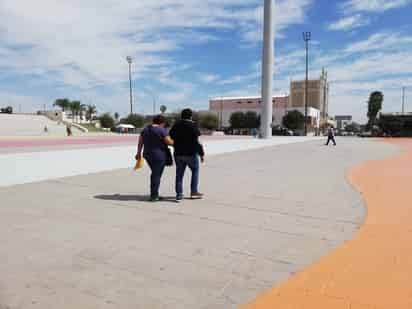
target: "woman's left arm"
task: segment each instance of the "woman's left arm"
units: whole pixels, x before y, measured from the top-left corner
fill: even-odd
[[[174,142],[168,134],[164,139],[164,143],[169,146],[175,145],[174,144]]]

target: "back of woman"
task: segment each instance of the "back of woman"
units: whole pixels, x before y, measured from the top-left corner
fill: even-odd
[[[148,161],[165,161],[166,157],[165,152],[165,145],[164,140],[167,135],[167,130],[161,126],[149,125],[142,132],[144,147],[143,154],[144,158]]]

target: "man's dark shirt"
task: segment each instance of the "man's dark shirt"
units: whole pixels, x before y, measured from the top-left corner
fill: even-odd
[[[176,122],[172,128],[169,133],[170,137],[174,140],[174,156],[191,156],[199,154],[200,156],[204,156],[203,148],[198,139],[201,134],[199,129],[195,122],[188,120],[181,120]]]

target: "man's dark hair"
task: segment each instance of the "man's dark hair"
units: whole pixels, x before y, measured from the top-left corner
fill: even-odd
[[[193,114],[192,110],[188,108],[189,109],[184,109],[181,113],[181,118],[184,120],[188,120],[192,118]]]
[[[153,124],[160,125],[166,122],[166,120],[164,116],[160,115],[156,115],[153,119],[153,121],[152,119]]]

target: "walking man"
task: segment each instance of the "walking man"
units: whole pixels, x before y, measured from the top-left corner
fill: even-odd
[[[174,141],[174,154],[176,166],[176,181],[175,185],[176,195],[176,201],[179,201],[183,199],[183,180],[185,171],[187,166],[191,171],[191,199],[200,199],[204,196],[198,191],[199,181],[199,156],[201,162],[204,163],[204,153],[202,145],[199,142],[200,131],[196,123],[192,121],[192,116],[193,114],[191,109],[184,109],[181,113],[181,120],[175,123],[170,131],[170,136]]]
[[[332,141],[334,145],[335,146],[336,146],[335,135],[333,126],[330,126],[328,129],[328,137],[326,145],[329,145],[329,142]]]

